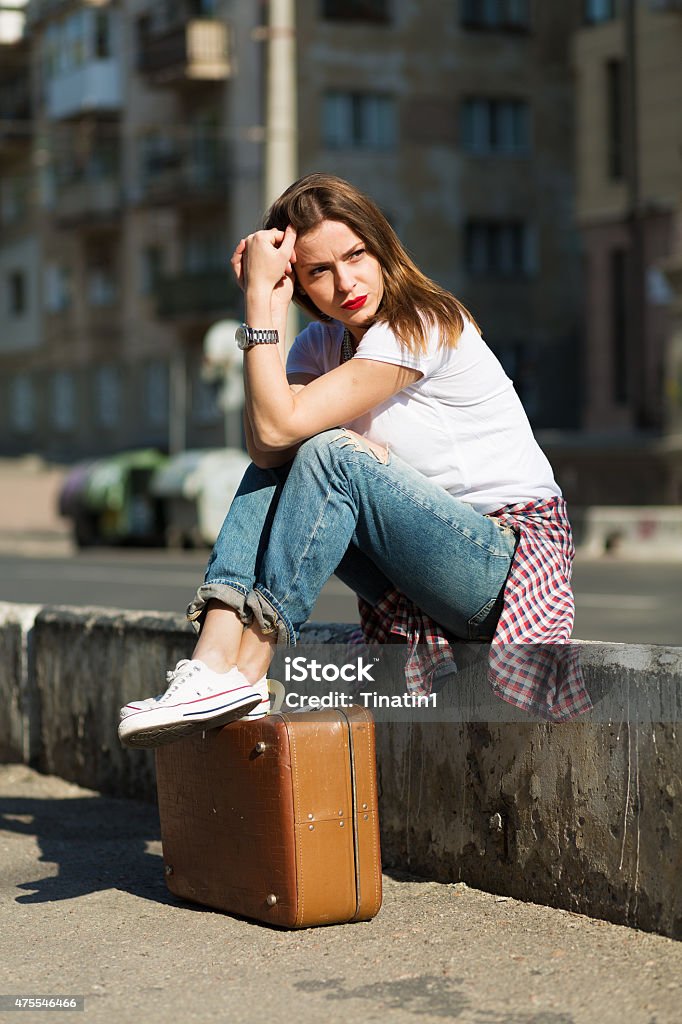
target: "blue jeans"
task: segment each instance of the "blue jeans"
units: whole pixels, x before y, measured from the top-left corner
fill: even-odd
[[[213,598],[234,609],[246,625],[254,618],[266,633],[277,632],[277,643],[294,645],[325,583],[334,573],[369,603],[375,604],[387,589],[395,587],[453,636],[465,639],[490,639],[502,607],[502,593],[517,541],[514,532],[455,498],[390,452],[386,463],[340,428],[320,433],[302,444],[292,462],[270,470],[249,466],[229,510],[209,560],[205,580],[186,613],[198,630],[208,601]]]

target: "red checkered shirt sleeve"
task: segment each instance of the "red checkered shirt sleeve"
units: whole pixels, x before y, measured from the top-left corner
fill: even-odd
[[[503,525],[511,527],[517,535],[517,546],[504,590],[502,611],[491,643],[488,662],[488,678],[493,691],[505,701],[550,721],[567,721],[591,709],[592,705],[584,681],[577,649],[570,642],[574,616],[574,601],[570,581],[574,549],[564,498],[553,498],[505,507],[490,515]],[[430,694],[435,673],[449,666],[456,667],[455,643],[441,628],[398,591],[388,591],[375,607],[359,599],[362,633],[367,644],[380,644],[402,640],[408,647],[405,673],[408,692]]]

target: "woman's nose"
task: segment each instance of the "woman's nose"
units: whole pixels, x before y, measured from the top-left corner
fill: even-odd
[[[355,283],[351,268],[346,265],[337,268],[337,287],[339,291],[343,293],[350,292],[354,286]]]

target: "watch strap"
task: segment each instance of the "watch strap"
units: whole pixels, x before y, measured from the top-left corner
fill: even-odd
[[[253,328],[246,324],[242,324],[238,330],[237,337],[240,347],[249,348],[255,345],[264,344],[279,344],[279,334],[277,330],[273,329],[263,329]]]

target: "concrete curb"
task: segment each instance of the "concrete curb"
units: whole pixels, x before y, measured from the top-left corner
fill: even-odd
[[[596,703],[595,711],[574,723],[559,725],[531,721],[491,696],[481,664],[461,673],[441,693],[446,720],[377,721],[383,861],[385,865],[441,881],[460,881],[496,893],[547,904],[682,938],[682,891],[678,885],[682,863],[682,755],[676,737],[682,690],[682,648],[581,644],[584,668]],[[186,621],[178,616],[94,609],[0,606],[0,696],[11,711],[0,724],[0,759],[20,761],[84,786],[119,796],[155,798],[153,758],[149,752],[122,750],[115,735],[119,707],[130,699],[160,690],[166,668],[190,652],[194,636]],[[302,635],[303,644],[345,643],[350,627],[311,624]]]

